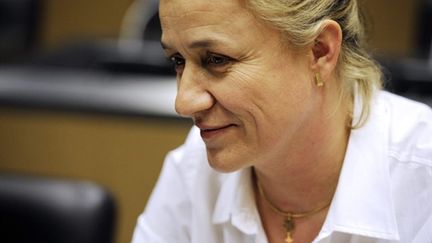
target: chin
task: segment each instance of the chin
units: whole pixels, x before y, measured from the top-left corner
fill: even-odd
[[[223,173],[227,173],[234,172],[246,167],[246,164],[243,162],[246,161],[238,158],[233,158],[230,156],[222,156],[219,154],[213,154],[212,152],[208,151],[207,150],[207,155],[209,164],[211,168],[212,168],[216,171]]]

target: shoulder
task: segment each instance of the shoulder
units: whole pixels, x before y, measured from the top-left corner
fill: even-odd
[[[388,117],[388,136],[389,154],[396,160],[402,162],[406,162],[421,163],[432,168],[432,111],[430,107],[426,105],[388,92],[382,91],[378,96],[378,101],[384,108],[381,112],[385,112]]]
[[[398,130],[402,129],[402,133],[409,131],[421,124],[430,126],[432,123],[432,121],[427,120],[432,117],[432,111],[430,107],[425,104],[391,93],[385,91],[381,91],[378,96],[378,103],[384,104],[386,112],[388,112],[391,116],[392,126],[398,128]]]
[[[380,126],[386,130],[383,137],[386,150],[386,160],[388,168],[387,172],[392,198],[392,205],[395,211],[395,217],[398,225],[401,242],[430,242],[430,230],[424,227],[430,227],[432,220],[432,205],[430,201],[432,193],[432,111],[430,107],[426,105],[397,95],[382,91],[377,95],[375,115],[382,117],[379,121],[385,123]],[[428,241],[424,240],[417,241],[413,239],[429,239]],[[382,139],[378,137],[371,139]]]

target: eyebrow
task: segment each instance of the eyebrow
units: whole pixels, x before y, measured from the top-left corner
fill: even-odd
[[[214,45],[214,41],[210,40],[199,40],[201,41],[196,41],[191,43],[188,47],[192,49],[201,48],[206,48],[210,47]]]
[[[203,48],[208,48],[215,45],[215,41],[210,39],[203,39],[205,40],[201,40],[195,41],[193,42],[188,45],[188,48],[192,49]],[[164,50],[170,49],[174,49],[167,44],[162,41],[161,40],[161,45]]]

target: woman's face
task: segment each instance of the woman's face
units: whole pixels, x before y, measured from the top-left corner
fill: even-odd
[[[302,132],[311,122],[315,112],[319,109],[320,98],[313,83],[313,74],[310,68],[311,59],[308,51],[295,52],[282,45],[280,33],[259,20],[246,9],[243,0],[210,1],[206,0],[160,0],[160,15],[163,33],[162,42],[166,54],[173,62],[177,73],[178,93],[176,99],[176,111],[182,116],[190,116],[201,131],[201,135],[206,145],[210,165],[217,170],[227,172],[277,159],[287,159],[295,147],[295,143],[302,139]]]

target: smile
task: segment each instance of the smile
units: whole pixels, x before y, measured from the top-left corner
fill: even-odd
[[[218,137],[222,135],[226,132],[228,131],[228,129],[235,126],[234,124],[228,124],[230,125],[216,127],[208,128],[200,127],[200,131],[201,137],[205,140],[209,140]]]

